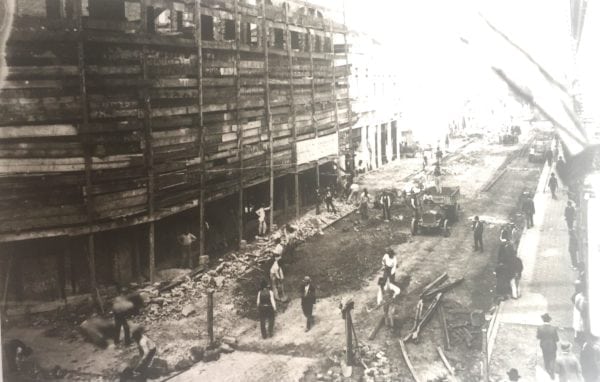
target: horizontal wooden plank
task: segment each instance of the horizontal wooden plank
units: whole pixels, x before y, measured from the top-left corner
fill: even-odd
[[[63,136],[73,136],[79,134],[75,125],[58,124],[56,125],[46,125],[12,126],[4,126],[0,127],[0,139],[21,138]]]

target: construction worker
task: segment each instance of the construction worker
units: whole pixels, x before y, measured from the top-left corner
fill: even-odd
[[[384,274],[383,272],[383,276],[387,281],[388,279],[391,283],[395,283],[395,276],[397,265],[397,259],[394,251],[390,248],[388,248],[382,259],[382,263]]]
[[[265,339],[273,336],[274,318],[275,318],[276,304],[273,291],[269,289],[267,280],[262,280],[261,282],[260,289],[257,296],[257,307],[259,315],[261,332],[262,338]]]
[[[283,301],[287,300],[283,286],[284,275],[279,263],[281,256],[274,256],[274,261],[270,269],[270,274],[271,284],[275,300]]]
[[[182,248],[182,257],[181,264],[182,268],[188,267],[191,263],[192,253],[192,243],[197,240],[196,236],[189,232],[189,231],[178,236],[178,241]]]
[[[132,334],[133,339],[137,343],[140,356],[140,359],[134,369],[134,373],[136,373],[142,377],[146,377],[146,372],[152,361],[156,353],[156,346],[154,342],[148,337],[144,333],[144,328],[140,326],[135,328]]]
[[[369,197],[367,189],[365,188],[362,193],[360,199],[360,204],[359,208],[362,220],[368,220],[368,209]]]
[[[258,237],[262,237],[266,234],[267,230],[266,217],[266,211],[270,209],[270,207],[262,207],[262,206],[254,213],[256,213],[258,221]]]
[[[359,200],[360,196],[360,188],[358,184],[353,182],[350,186],[350,193],[347,199],[347,204],[354,203],[355,203]]]
[[[328,213],[329,212],[337,213],[337,211],[333,203],[333,193],[329,185],[326,189],[325,198],[325,202]]]
[[[316,301],[316,291],[309,276],[305,276],[303,281],[303,285],[300,291],[301,295],[301,305],[303,313],[306,318],[306,327],[305,331],[309,331],[312,325],[314,325],[313,308]]]
[[[401,292],[400,288],[394,284],[389,282],[385,277],[380,277],[378,280],[378,284],[377,303],[378,307],[384,303],[384,297],[387,292],[391,291],[393,294],[392,299],[396,298]]]
[[[382,207],[382,211],[383,213],[382,217],[384,221],[388,222],[390,220],[390,216],[391,198],[389,194],[390,193],[384,192],[383,193],[380,198],[380,203]]]

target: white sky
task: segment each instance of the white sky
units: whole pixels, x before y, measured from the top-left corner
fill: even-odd
[[[414,124],[414,129],[426,129],[429,134],[432,129],[443,133],[449,120],[461,114],[466,100],[470,99],[482,109],[496,105],[499,97],[505,97],[508,92],[507,87],[490,71],[490,60],[501,59],[492,43],[487,44],[484,25],[480,13],[544,65],[555,77],[563,79],[573,64],[570,52],[569,17],[569,2],[560,0],[375,0],[366,1],[345,0],[347,26],[352,29],[366,32],[382,43],[390,53],[390,61],[399,74],[403,90],[402,108],[405,122]],[[329,2],[329,6],[341,12],[343,0],[324,0]],[[460,41],[460,37],[466,37],[470,42],[469,46]]]

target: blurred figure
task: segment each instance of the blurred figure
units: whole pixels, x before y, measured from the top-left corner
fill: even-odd
[[[382,217],[384,221],[389,222],[390,218],[391,198],[389,194],[390,193],[385,192],[381,195],[380,199],[380,203],[382,207],[382,213],[383,213]]]
[[[305,276],[303,281],[303,285],[300,291],[301,293],[301,305],[303,313],[306,318],[306,327],[305,331],[309,331],[314,324],[313,309],[316,302],[316,291],[309,276]]]
[[[482,221],[480,221],[479,217],[475,215],[472,228],[474,235],[474,249],[483,252],[483,235],[484,225]]]
[[[262,237],[266,234],[267,230],[266,215],[266,211],[270,209],[270,207],[262,207],[262,206],[254,213],[256,213],[258,222],[258,237]]]
[[[588,333],[587,339],[582,348],[580,355],[580,364],[583,378],[585,382],[596,382],[600,380],[600,344],[598,344],[598,338]]]
[[[181,246],[182,252],[181,267],[183,268],[187,267],[191,267],[192,253],[192,245],[197,239],[195,235],[193,235],[188,229],[187,233],[184,233],[178,236],[178,241]]]
[[[571,201],[567,201],[567,206],[565,207],[564,214],[565,220],[567,224],[569,231],[573,229],[573,226],[575,218],[575,214],[576,212],[574,207],[573,206]]]
[[[514,368],[512,368],[507,372],[508,380],[506,381],[517,381],[521,378],[520,377],[518,370]]]
[[[366,188],[365,188],[362,193],[360,199],[359,212],[360,210],[361,218],[364,220],[368,220],[368,204],[370,200],[368,192]]]
[[[581,369],[579,362],[575,356],[571,351],[571,344],[566,342],[561,344],[561,352],[558,356],[556,360],[555,367],[555,371],[559,378],[559,382],[583,382],[583,379]]]
[[[554,173],[551,173],[550,179],[549,180],[548,185],[551,191],[552,197],[554,199],[556,199],[556,192],[558,187],[558,183],[557,178],[556,178]]]
[[[534,202],[530,194],[527,193],[525,196],[525,200],[524,200],[522,205],[522,209],[526,217],[527,224],[527,228],[530,228],[534,226],[533,217],[535,213],[535,207]]]
[[[438,194],[442,194],[442,176],[440,166],[440,161],[436,162],[433,174],[434,175],[435,187]]]
[[[133,332],[132,336],[134,340],[137,344],[140,357],[140,359],[134,369],[134,373],[136,373],[145,379],[147,370],[151,363],[156,353],[156,345],[150,338],[145,335],[142,327],[137,327]]]
[[[326,189],[325,197],[325,201],[327,212],[330,212],[337,213],[337,211],[333,203],[333,193],[329,185]]]
[[[33,353],[33,349],[27,346],[25,343],[18,339],[12,339],[2,344],[2,351],[4,367],[6,368],[5,370],[11,373],[19,371],[23,362],[25,357],[29,357]]]

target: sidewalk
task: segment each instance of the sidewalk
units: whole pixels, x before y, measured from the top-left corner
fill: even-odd
[[[543,363],[536,335],[537,327],[542,323],[540,315],[548,312],[553,319],[552,323],[558,327],[561,340],[573,342],[572,319],[572,305],[570,298],[573,292],[573,285],[576,275],[570,265],[568,250],[568,231],[563,215],[567,200],[566,191],[561,187],[558,193],[558,200],[552,200],[550,191],[546,187],[550,172],[555,170],[546,165],[542,171],[534,199],[536,210],[534,217],[535,226],[525,231],[521,239],[517,255],[523,260],[524,269],[521,282],[521,299],[505,301],[499,307],[497,332],[491,344],[490,380],[494,381],[504,377],[510,368],[518,369],[523,381],[550,381],[549,377],[543,368]]]

